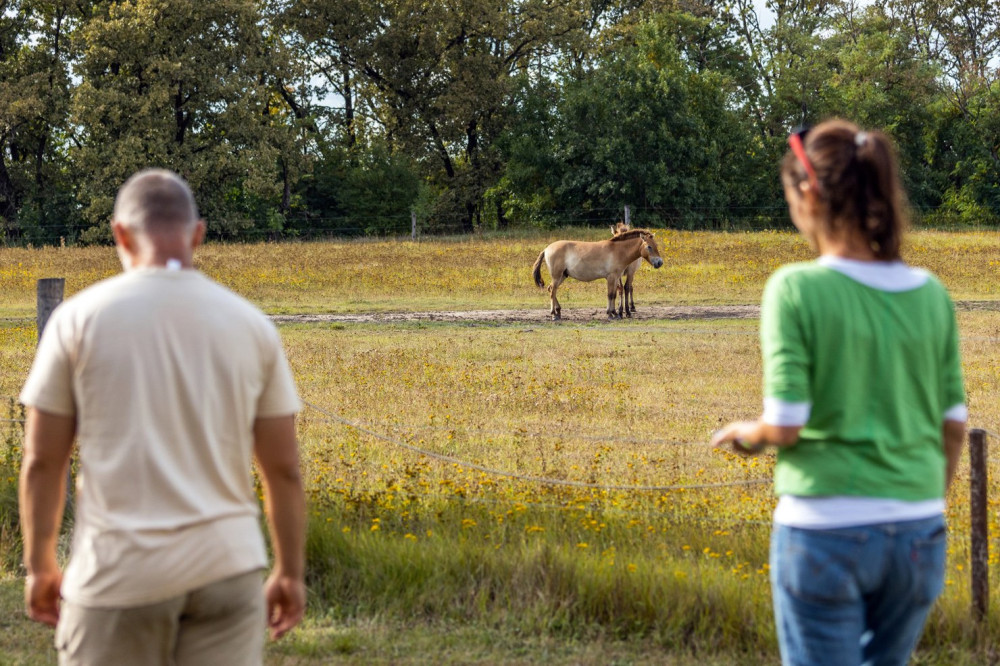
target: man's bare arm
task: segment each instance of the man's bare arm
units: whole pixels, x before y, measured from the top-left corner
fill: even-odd
[[[26,420],[24,452],[20,474],[19,497],[21,526],[24,543],[24,563],[27,570],[25,597],[28,614],[33,619],[54,626],[59,616],[59,587],[61,575],[57,560],[56,549],[67,489],[66,480],[76,426],[75,417],[60,416],[29,407]]]
[[[274,569],[268,579],[265,591],[268,607],[268,619],[272,638],[279,638],[298,623],[304,614],[305,602],[304,567],[305,520],[305,501],[299,463],[294,416],[269,418],[258,418],[254,425],[254,453],[261,472],[265,493],[265,507],[275,555]]]

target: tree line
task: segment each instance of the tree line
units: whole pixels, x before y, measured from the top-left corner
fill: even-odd
[[[244,239],[408,232],[413,211],[425,233],[569,224],[608,224],[629,204],[636,224],[690,228],[782,225],[786,221],[776,169],[790,128],[835,115],[886,130],[896,141],[911,203],[925,225],[996,225],[1000,220],[1000,8],[994,0],[768,0],[766,14],[742,0],[7,0],[0,15],[0,226],[5,244],[105,242],[115,189],[135,170],[152,165],[175,169],[192,184],[213,238]]]

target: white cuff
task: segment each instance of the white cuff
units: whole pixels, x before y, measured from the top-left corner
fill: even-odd
[[[968,407],[964,404],[957,404],[945,411],[944,418],[946,420],[960,422],[968,422]]]
[[[808,421],[811,411],[811,402],[788,402],[775,398],[764,398],[764,411],[761,419],[765,424],[776,426],[804,426]]]

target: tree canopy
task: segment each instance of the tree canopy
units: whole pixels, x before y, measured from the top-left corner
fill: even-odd
[[[413,213],[425,233],[451,233],[521,225],[608,224],[629,204],[637,221],[650,225],[708,228],[742,225],[771,228],[787,224],[776,171],[790,128],[839,115],[884,130],[895,139],[910,199],[924,224],[1000,224],[1000,10],[993,0],[885,0],[769,0],[762,15],[751,0],[265,0],[11,0],[0,15],[0,227],[5,243],[106,242],[114,191],[127,176],[146,165],[172,168],[190,180],[214,238],[245,239],[409,232]]]

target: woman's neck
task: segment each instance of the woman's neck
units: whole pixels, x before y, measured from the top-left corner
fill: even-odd
[[[875,253],[866,240],[856,235],[844,236],[830,236],[818,233],[816,240],[818,250],[821,256],[830,256],[859,261],[877,261]]]

